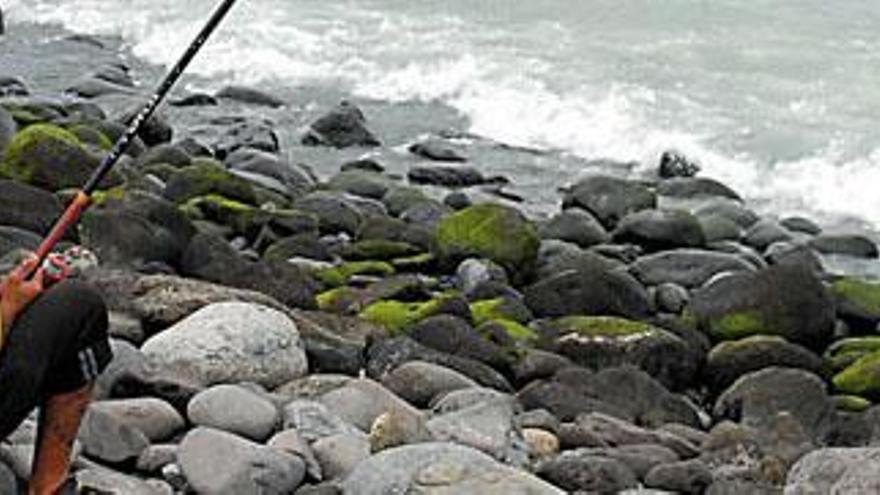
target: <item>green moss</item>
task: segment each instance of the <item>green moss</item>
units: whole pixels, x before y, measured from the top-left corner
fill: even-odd
[[[587,337],[621,337],[637,335],[645,335],[653,333],[655,329],[651,325],[644,323],[617,317],[605,316],[569,316],[550,321],[546,324],[550,329],[564,333],[574,332]]]
[[[118,186],[110,189],[95,191],[92,195],[92,205],[95,206],[101,205],[109,201],[119,201],[123,200],[127,189],[123,186]]]
[[[358,297],[358,291],[350,287],[344,286],[331,289],[323,292],[317,295],[316,299],[319,309],[323,311],[334,312],[340,312],[344,311],[357,301]]]
[[[356,260],[365,260],[367,259],[387,261],[392,259],[413,256],[420,253],[420,249],[408,243],[391,241],[383,239],[371,239],[367,240],[362,240],[345,247],[339,254],[345,259]]]
[[[395,274],[395,269],[389,263],[380,261],[361,261],[344,263],[338,266],[321,270],[315,274],[316,278],[320,281],[327,287],[336,287],[344,285],[355,275],[375,275],[387,277]]]
[[[446,217],[439,224],[437,230],[437,245],[440,258],[450,265],[470,256],[485,257],[501,265],[516,279],[522,275],[521,271],[530,269],[537,255],[540,242],[535,226],[524,218],[520,212],[512,208],[493,204],[483,204],[469,207]]]
[[[743,311],[727,314],[718,319],[710,324],[710,330],[714,337],[719,340],[736,340],[753,335],[760,334],[771,334],[775,333],[765,325],[764,319],[759,312],[751,311]]]
[[[506,319],[491,319],[479,324],[478,330],[484,328],[486,324],[493,324],[498,325],[503,328],[509,337],[518,343],[529,344],[536,342],[539,338],[537,333],[532,329],[512,320]]]
[[[880,399],[880,350],[862,357],[842,371],[833,377],[833,383],[838,390],[846,394],[856,395],[868,398],[874,400]]]
[[[213,163],[199,163],[181,168],[169,178],[168,183],[163,194],[169,200],[176,203],[182,203],[199,196],[217,195],[240,202],[252,205],[256,204],[256,195],[253,188],[249,182],[230,173],[220,165]]]
[[[33,165],[26,162],[23,157],[31,150],[39,147],[46,150],[51,155],[53,148],[68,147],[74,147],[81,148],[81,143],[75,135],[64,129],[54,125],[44,124],[38,124],[29,126],[17,133],[6,149],[3,162],[0,166],[0,170],[4,176],[24,182],[29,182],[35,173]]]
[[[876,315],[880,315],[880,284],[872,283],[863,280],[847,277],[838,280],[833,283],[831,287],[831,292],[837,297],[844,300],[865,312]]]
[[[398,335],[407,328],[424,319],[442,313],[449,301],[461,297],[454,293],[444,293],[428,301],[420,302],[404,302],[393,300],[385,300],[372,303],[359,313],[360,318],[381,325],[386,328],[390,335]]]
[[[475,302],[470,305],[472,315],[476,324],[479,325],[487,321],[496,320],[507,320],[514,321],[520,324],[527,323],[530,318],[521,311],[516,311],[520,308],[511,307],[508,301],[504,298],[494,298]]]
[[[98,147],[103,150],[109,151],[113,147],[114,143],[102,132],[86,125],[78,124],[69,128],[69,131],[77,137],[82,143],[89,143]]]
[[[394,259],[390,261],[398,272],[420,272],[429,271],[434,267],[436,260],[436,256],[432,253],[424,253],[418,255]]]
[[[250,235],[254,229],[259,228],[259,220],[269,214],[250,205],[215,194],[211,194],[190,199],[178,208],[192,220],[209,220],[232,227],[238,233],[244,235]]]
[[[837,410],[848,412],[857,413],[863,412],[871,407],[872,403],[868,400],[862,397],[851,395],[837,395],[832,396],[832,400]]]

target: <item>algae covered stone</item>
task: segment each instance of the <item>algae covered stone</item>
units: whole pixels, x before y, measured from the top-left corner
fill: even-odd
[[[831,286],[831,291],[837,303],[838,313],[844,319],[859,326],[869,327],[872,331],[880,320],[880,283],[873,283],[868,281],[850,277],[844,277],[834,282]]]
[[[234,200],[250,204],[256,204],[256,194],[249,182],[229,172],[218,163],[200,163],[182,168],[170,177],[163,193],[167,200],[177,203],[183,203],[192,198],[213,194]]]
[[[45,124],[36,124],[28,127],[17,133],[7,147],[3,161],[0,165],[0,175],[45,189],[55,191],[66,188],[79,187],[87,180],[98,163],[98,158],[87,151],[77,137],[69,131],[53,125]],[[112,175],[102,182],[103,187],[119,184],[117,176]]]
[[[852,364],[859,359],[869,354],[880,351],[880,336],[866,336],[864,337],[855,337],[842,339],[837,341],[828,348],[823,356],[825,360],[826,367],[834,373],[840,372]]]
[[[375,275],[387,277],[395,274],[395,269],[389,263],[381,261],[360,261],[344,263],[338,266],[325,269],[318,271],[315,275],[318,280],[328,287],[338,287],[346,284],[354,275]]]
[[[880,400],[880,350],[866,355],[857,360],[841,372],[834,376],[833,381],[834,386],[841,392],[848,394],[864,397],[874,401]]]
[[[505,206],[490,204],[483,204],[470,207],[444,218],[438,226],[437,235],[438,253],[444,265],[453,266],[467,257],[485,257],[503,266],[512,277],[522,279],[532,268],[537,256],[540,243],[536,228],[519,211]]]
[[[459,296],[452,294],[443,294],[429,301],[421,302],[405,302],[393,300],[379,301],[369,305],[359,314],[360,318],[382,325],[392,334],[398,333],[420,321],[434,315],[443,313],[445,308],[459,300]]]

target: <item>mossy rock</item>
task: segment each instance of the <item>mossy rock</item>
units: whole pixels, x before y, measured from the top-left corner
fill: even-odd
[[[474,318],[475,324],[479,325],[485,322],[495,320],[501,320],[512,321],[522,325],[529,322],[532,318],[527,308],[522,304],[518,305],[511,301],[503,297],[479,301],[471,303],[471,312]]]
[[[337,250],[337,254],[344,259],[356,261],[365,260],[379,260],[386,261],[398,258],[403,258],[418,255],[422,250],[408,243],[378,239],[370,239],[355,242],[341,247]]]
[[[609,338],[646,336],[655,332],[656,328],[646,323],[611,316],[569,316],[542,323],[542,329],[550,330],[555,333],[576,333],[585,337],[592,338],[611,337]]]
[[[346,284],[353,277],[357,275],[375,275],[383,277],[387,277],[395,274],[395,269],[389,263],[381,261],[360,261],[344,263],[338,266],[321,270],[316,273],[315,277],[324,284],[325,287],[338,287]]]
[[[179,170],[179,168],[166,163],[161,163],[157,164],[153,164],[143,167],[142,171],[146,174],[151,174],[166,182]]]
[[[718,340],[736,340],[755,335],[769,335],[775,333],[773,328],[768,324],[760,313],[756,311],[739,311],[726,314],[721,316],[710,325],[712,336]]]
[[[872,402],[862,397],[851,395],[836,395],[831,397],[831,399],[834,404],[836,409],[839,411],[854,413],[861,413],[873,406]]]
[[[91,144],[103,150],[108,151],[112,149],[114,144],[104,133],[87,125],[82,124],[78,124],[70,127],[68,130],[79,139],[81,143]]]
[[[398,335],[413,325],[429,317],[449,312],[450,305],[455,303],[461,297],[456,293],[446,293],[437,296],[428,301],[418,302],[405,302],[394,300],[385,300],[372,303],[359,313],[360,318],[383,326],[390,335]]]
[[[0,165],[0,174],[6,177],[52,191],[68,188],[79,187],[89,178],[99,162],[98,158],[86,151],[79,139],[72,133],[55,125],[37,124],[28,127],[18,132],[7,147],[3,161]],[[115,173],[111,173],[102,183],[101,187],[111,187],[119,184],[120,180]]]
[[[490,259],[502,266],[507,270],[512,279],[522,281],[528,277],[536,260],[540,243],[536,227],[517,210],[506,206],[491,204],[484,204],[469,207],[446,217],[439,224],[437,230],[437,251],[442,264],[450,268],[467,257],[481,257]]]
[[[342,313],[348,311],[352,306],[356,304],[360,297],[360,291],[351,287],[343,286],[324,291],[316,296],[316,301],[319,309],[322,311],[337,313]]]
[[[97,206],[102,205],[110,201],[121,201],[125,198],[126,190],[125,186],[118,186],[104,190],[98,190],[92,193],[91,198],[92,202],[92,206]]]
[[[860,358],[852,364],[842,371],[834,376],[832,381],[837,390],[845,394],[856,395],[875,401],[880,400],[880,351],[877,351]]]
[[[482,322],[478,322],[477,330],[486,337],[491,337],[492,333],[490,328],[494,326],[502,328],[508,338],[517,344],[522,345],[530,345],[537,342],[539,339],[538,333],[532,329],[516,321],[508,319],[499,318],[486,320]],[[477,319],[475,314],[475,320]]]
[[[219,164],[200,162],[196,164],[181,168],[169,178],[163,194],[166,199],[179,204],[200,196],[214,195],[253,205],[257,203],[257,196],[251,184],[247,181],[230,173]]]
[[[867,336],[842,339],[837,341],[828,348],[824,354],[825,364],[826,368],[833,373],[838,373],[845,369],[866,355],[880,351],[880,336]]]
[[[432,253],[424,253],[413,256],[392,259],[390,262],[398,272],[419,273],[424,273],[433,271],[436,265],[437,257]]]
[[[192,198],[179,207],[191,220],[208,220],[232,227],[236,233],[246,235],[259,227],[260,219],[264,224],[269,213],[244,203],[216,194],[211,194]]]
[[[851,277],[845,277],[833,282],[830,289],[837,303],[837,310],[840,317],[846,320],[853,326],[873,331],[880,319],[880,283],[874,283]]]

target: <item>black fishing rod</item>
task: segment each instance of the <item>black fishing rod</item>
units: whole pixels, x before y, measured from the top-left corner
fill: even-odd
[[[209,20],[189,46],[183,55],[168,73],[151,98],[131,122],[121,137],[117,140],[109,154],[105,157],[41,243],[35,253],[41,264],[71,226],[77,223],[83,211],[91,204],[91,196],[102,180],[127,150],[131,142],[144,124],[151,116],[203,45],[237,0],[223,0],[213,13]]]

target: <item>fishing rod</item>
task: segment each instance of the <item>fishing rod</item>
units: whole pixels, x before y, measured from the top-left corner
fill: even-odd
[[[203,45],[237,0],[223,0],[213,13],[208,21],[189,46],[182,56],[168,73],[151,98],[131,122],[121,137],[117,140],[109,154],[105,156],[81,190],[77,194],[34,253],[39,261],[35,266],[39,267],[71,226],[75,225],[84,211],[91,203],[91,196],[100,183],[127,150],[131,142],[144,124],[151,116]],[[24,273],[24,278],[29,278],[32,273]]]

